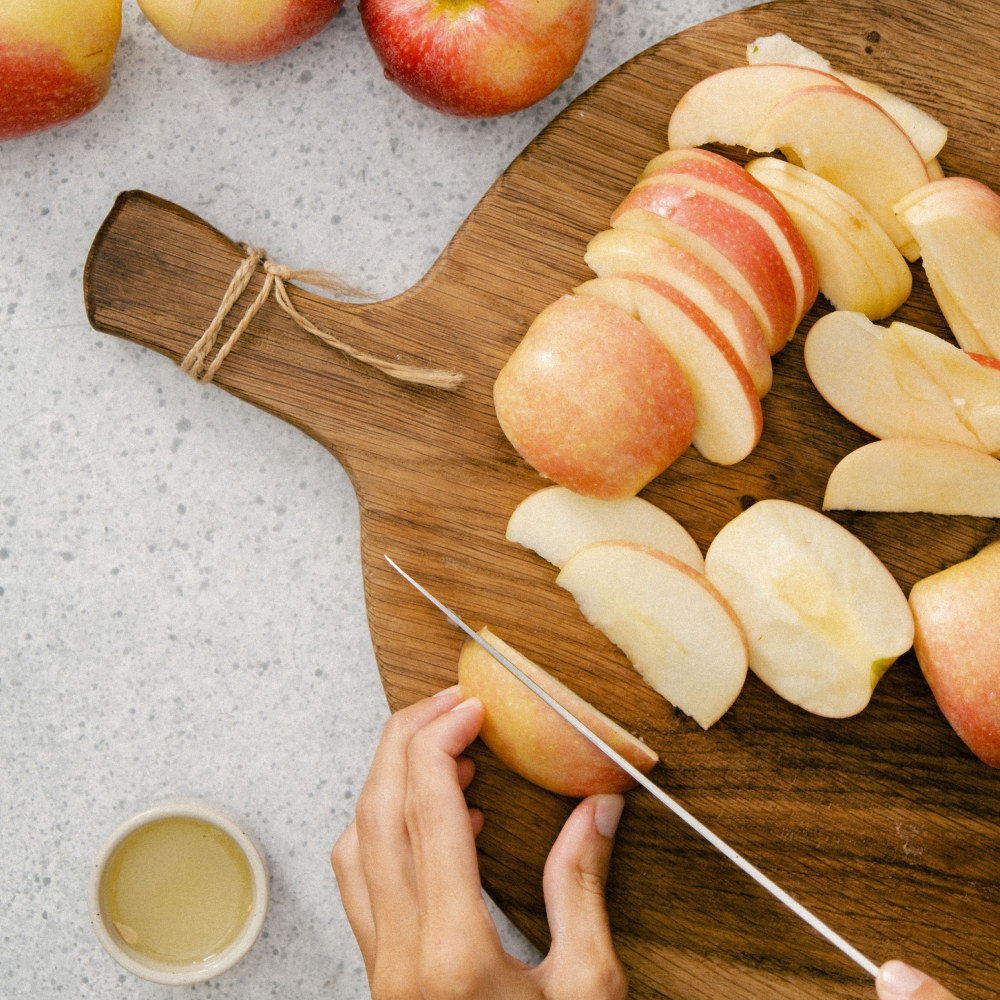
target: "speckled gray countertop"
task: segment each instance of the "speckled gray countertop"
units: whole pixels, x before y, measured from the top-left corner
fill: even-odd
[[[162,798],[188,794],[212,797],[244,816],[265,848],[273,893],[263,936],[246,959],[219,980],[184,992],[230,998],[366,997],[368,984],[327,860],[333,842],[349,821],[387,712],[367,629],[360,572],[358,510],[351,485],[338,462],[305,435],[213,387],[201,387],[160,356],[90,329],[83,312],[81,277],[89,245],[120,189],[141,188],[181,204],[232,237],[262,246],[291,267],[326,267],[386,298],[419,280],[488,187],[531,138],[574,97],[629,57],[682,28],[747,4],[745,0],[601,0],[592,38],[574,77],[539,106],[501,120],[470,122],[439,116],[385,82],[351,1],[321,35],[285,56],[254,66],[226,66],[186,57],[158,36],[131,0],[126,0],[112,92],[95,112],[63,129],[0,145],[0,918],[0,997],[164,997],[173,991],[127,976],[100,948],[88,922],[84,889],[90,864],[106,836],[127,816]],[[509,948],[530,959],[532,948],[502,921]]]

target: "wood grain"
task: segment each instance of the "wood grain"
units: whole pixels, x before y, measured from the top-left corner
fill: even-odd
[[[353,480],[361,511],[363,568],[371,633],[388,701],[394,710],[454,681],[461,636],[382,561],[387,552],[473,625],[486,624],[654,746],[662,757],[653,779],[875,961],[902,956],[943,979],[965,1000],[985,1000],[1000,994],[1000,833],[998,773],[975,760],[943,720],[910,653],[889,671],[864,714],[849,720],[823,720],[786,704],[752,677],[732,710],[706,734],[644,685],[619,652],[583,620],[571,597],[554,585],[554,569],[503,538],[506,521],[518,502],[545,483],[517,457],[496,424],[490,393],[495,376],[537,312],[589,276],[581,255],[647,161],[665,148],[669,112],[684,90],[710,72],[741,63],[747,40],[780,30],[826,54],[839,68],[887,86],[936,114],[952,131],[941,158],[946,173],[963,173],[998,188],[996,74],[1000,64],[1000,11],[973,0],[877,3],[800,0],[734,13],[667,39],[616,70],[570,106],[533,141],[489,191],[424,279],[401,296],[373,305],[342,305],[293,289],[295,306],[347,342],[406,362],[453,368],[468,375],[458,394],[406,387],[330,351],[303,333],[271,301],[218,372],[215,384],[301,428],[337,456]],[[871,998],[871,981],[643,793],[630,794],[608,889],[614,934],[636,998]],[[234,243],[185,210],[140,192],[123,193],[94,241],[85,276],[87,311],[94,326],[180,360],[208,323],[242,254]],[[806,377],[801,353],[805,332],[829,306],[820,301],[775,364],[774,390],[764,399],[765,431],[756,452],[732,469],[712,466],[691,450],[643,493],[687,526],[704,550],[721,526],[755,500],[779,496],[819,509],[827,475],[841,456],[871,439],[825,405]],[[487,814],[479,846],[484,885],[508,915],[543,949],[549,941],[539,883],[545,856],[572,803],[527,785],[476,745],[477,776],[468,797]],[[912,515],[835,515],[881,557],[904,588],[1000,537],[995,520]],[[947,336],[947,331],[918,265],[911,299],[896,316]],[[238,306],[244,308],[263,281],[259,272]]]

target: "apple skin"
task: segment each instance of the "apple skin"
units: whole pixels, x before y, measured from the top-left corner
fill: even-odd
[[[596,11],[596,0],[361,0],[359,7],[363,26],[387,77],[411,97],[441,113],[468,118],[488,118],[514,113],[538,102],[571,76],[587,43]]]
[[[460,653],[458,675],[463,697],[478,697],[486,710],[479,736],[501,761],[522,777],[556,794],[578,797],[599,793],[620,793],[635,786],[635,780],[603,753],[472,639],[467,639]],[[478,633],[555,700],[642,773],[648,773],[658,761],[656,753],[524,656],[484,628]]]
[[[941,710],[957,734],[977,757],[992,767],[1000,767],[1000,615],[1000,542],[994,542],[975,556],[920,581],[912,588],[909,600],[916,624],[914,647],[922,671]]]
[[[0,142],[36,133],[71,121],[89,112],[100,103],[109,89],[113,63],[121,26],[121,2],[116,0],[5,0],[0,6]]]
[[[241,64],[260,62],[277,56],[301,44],[326,27],[340,9],[343,0],[138,0],[140,8],[153,25],[170,43],[187,54],[226,63]]]

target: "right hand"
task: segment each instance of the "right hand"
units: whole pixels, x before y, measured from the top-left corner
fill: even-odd
[[[900,961],[894,960],[886,963],[880,968],[876,980],[876,987],[879,1000],[958,1000],[952,993],[924,973]]]

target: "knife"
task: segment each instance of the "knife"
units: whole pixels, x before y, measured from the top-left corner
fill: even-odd
[[[679,818],[699,834],[824,938],[873,977],[877,976],[879,967],[749,862],[588,728],[525,674],[507,658],[468,626],[461,619],[395,563],[389,556],[384,555],[389,565],[422,594],[454,623],[563,718]]]

